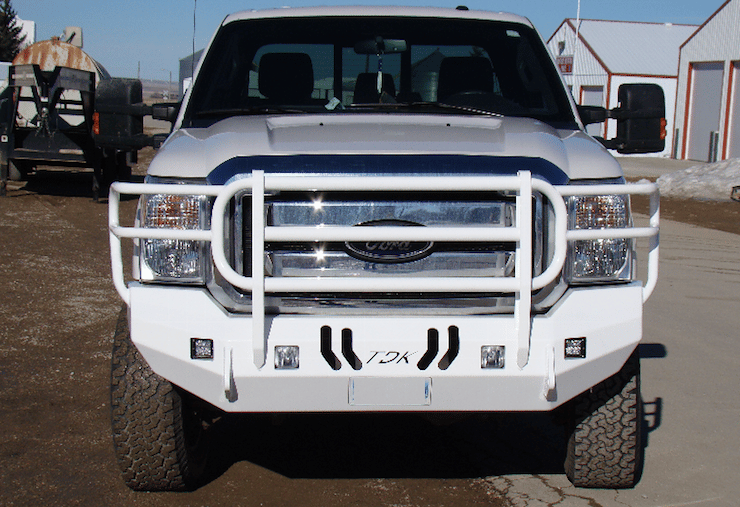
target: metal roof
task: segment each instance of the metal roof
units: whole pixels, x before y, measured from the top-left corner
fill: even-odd
[[[596,20],[581,20],[580,33],[581,39],[612,74],[619,74],[653,76],[677,76],[678,70],[679,47],[697,30],[698,25],[688,25]],[[576,21],[568,18],[569,25],[575,30]]]

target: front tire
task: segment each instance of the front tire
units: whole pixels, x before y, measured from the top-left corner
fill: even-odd
[[[131,489],[147,491],[171,491],[190,490],[197,486],[205,468],[207,446],[205,425],[202,413],[191,403],[188,395],[180,391],[167,380],[154,373],[131,341],[125,307],[119,316],[115,334],[112,359],[111,391],[112,429],[115,451],[124,481]]]
[[[569,480],[577,487],[622,489],[634,487],[639,481],[642,468],[643,448],[641,429],[643,414],[640,393],[640,368],[639,355],[636,349],[618,373],[577,397],[573,402],[572,421],[570,427],[565,464],[565,471]]]

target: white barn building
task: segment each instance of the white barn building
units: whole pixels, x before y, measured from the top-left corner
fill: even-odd
[[[577,104],[614,108],[618,106],[618,89],[621,84],[632,83],[654,83],[662,86],[666,101],[666,117],[668,128],[665,150],[660,155],[671,155],[673,145],[673,118],[678,76],[679,47],[700,27],[696,25],[685,25],[599,20],[580,20],[580,27],[576,31],[576,19],[564,20],[548,41],[548,47],[555,58]],[[608,119],[607,124],[588,125],[589,133],[610,138],[616,136],[616,121]]]
[[[676,118],[674,134],[677,140],[675,154],[677,158],[711,162],[724,159],[740,157],[740,0],[727,0],[698,30],[683,43],[680,50],[678,90],[676,105]]]

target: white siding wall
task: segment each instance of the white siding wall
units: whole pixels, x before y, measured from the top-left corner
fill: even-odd
[[[555,58],[560,57],[559,46],[559,41],[565,41],[565,48],[561,55],[574,55],[573,66],[573,73],[569,75],[564,75],[565,82],[570,86],[574,98],[577,104],[581,104],[581,86],[602,86],[606,94],[608,74],[606,69],[581,41],[575,47],[575,31],[565,22],[551,38],[548,44],[549,49]]]
[[[680,149],[678,153],[679,158],[684,158],[686,151],[686,141],[685,137],[686,125],[687,103],[689,95],[689,70],[692,63],[713,62],[724,62],[724,73],[720,117],[719,158],[724,159],[726,154],[727,128],[728,111],[731,69],[732,62],[740,61],[740,0],[731,0],[722,7],[681,49],[679,67],[679,81],[678,85],[675,116],[676,120],[675,127],[680,129]],[[734,107],[738,107],[740,101],[736,100]],[[730,113],[730,119],[734,114]]]

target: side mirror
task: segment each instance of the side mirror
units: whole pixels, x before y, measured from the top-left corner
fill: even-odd
[[[179,102],[169,103],[157,103],[152,105],[152,118],[156,120],[161,120],[173,123],[176,121],[179,111],[181,103]]]
[[[655,84],[625,84],[620,86],[618,93],[619,107],[611,110],[594,106],[577,106],[578,112],[584,125],[603,122],[608,118],[617,119],[617,137],[607,140],[597,138],[606,148],[615,150],[623,154],[649,153],[663,151],[665,147],[666,128],[665,109],[665,100],[662,88]]]
[[[616,115],[617,121],[617,140],[620,144],[617,148],[618,153],[647,153],[664,151],[665,145],[666,130],[665,107],[665,100],[662,88],[655,84],[629,84],[620,86],[618,93],[618,98],[620,106]]]
[[[143,123],[143,117],[146,113],[146,107],[143,103],[141,82],[137,79],[121,78],[113,78],[100,81],[95,91],[95,119],[93,123],[93,135],[98,146],[109,148],[124,149],[133,147],[140,148],[144,142]]]
[[[102,148],[109,148],[123,150],[136,150],[148,146],[159,147],[168,135],[157,134],[153,136],[144,134],[143,127],[143,116],[151,116],[157,120],[162,120],[174,123],[179,112],[180,103],[160,103],[150,106],[143,103],[141,82],[137,79],[119,78],[114,78],[101,81],[95,93],[95,113],[96,117],[93,128],[93,134],[96,145]]]
[[[585,126],[586,125],[605,122],[607,118],[607,110],[602,107],[594,106],[578,105],[577,109],[582,122]]]

